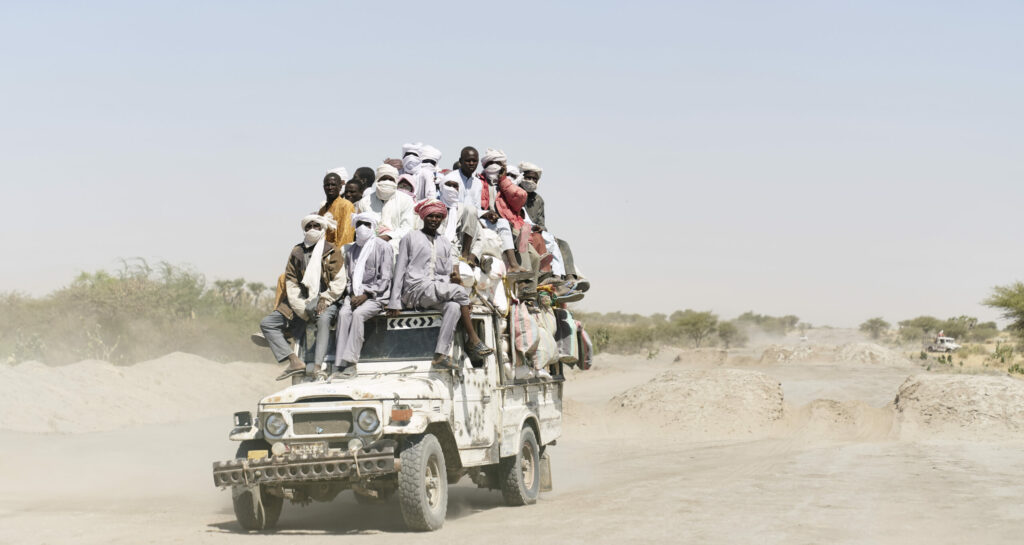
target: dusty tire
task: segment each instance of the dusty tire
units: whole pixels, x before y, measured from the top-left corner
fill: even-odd
[[[398,477],[398,496],[402,516],[408,528],[415,531],[433,531],[442,527],[447,512],[448,488],[444,456],[440,444],[434,435],[426,434],[416,443],[402,451],[400,456],[401,468]]]
[[[276,526],[282,510],[283,498],[269,494],[263,486],[259,487],[263,509],[255,512],[253,504],[253,494],[248,489],[237,496],[233,494],[233,507],[237,520],[243,529],[253,531],[264,531],[271,530]]]
[[[499,467],[499,480],[502,494],[507,505],[514,506],[520,506],[536,503],[539,494],[540,480],[540,451],[534,431],[531,427],[527,426],[521,431],[520,448],[516,455],[500,459]]]

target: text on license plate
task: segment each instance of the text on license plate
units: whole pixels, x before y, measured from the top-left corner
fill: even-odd
[[[291,454],[300,455],[318,456],[326,454],[327,450],[327,442],[312,442],[310,443],[293,443],[289,445],[289,450]]]

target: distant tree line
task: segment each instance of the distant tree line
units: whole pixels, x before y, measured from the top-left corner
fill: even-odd
[[[809,328],[809,324],[801,323],[797,316],[790,315],[777,317],[747,312],[732,320],[721,320],[714,312],[686,309],[667,315],[658,313],[648,316],[637,314],[576,312],[577,317],[584,322],[598,352],[635,353],[647,350],[652,350],[661,345],[688,346],[698,348],[712,346],[727,348],[744,346],[751,335],[758,334],[781,336],[794,330]]]
[[[53,364],[69,363],[89,358],[119,363],[131,363],[153,358],[175,351],[183,351],[222,361],[237,359],[265,360],[267,352],[249,342],[249,334],[257,331],[259,320],[270,311],[274,292],[265,284],[238,279],[207,282],[204,276],[188,268],[162,262],[152,266],[144,260],[132,260],[115,272],[99,271],[81,274],[69,285],[43,297],[36,298],[17,293],[0,294],[0,357],[9,361],[38,360]]]

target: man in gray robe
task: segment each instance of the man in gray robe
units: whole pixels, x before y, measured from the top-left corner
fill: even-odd
[[[387,313],[389,317],[397,317],[401,309],[429,309],[442,311],[442,323],[432,363],[435,367],[450,369],[454,367],[449,356],[454,340],[454,329],[460,319],[468,339],[465,349],[471,359],[478,360],[493,352],[481,340],[472,326],[470,297],[466,289],[462,286],[457,267],[452,256],[451,243],[438,231],[447,216],[447,208],[440,200],[428,199],[416,205],[415,212],[424,222],[423,229],[412,232],[403,237],[400,243],[394,279]]]
[[[377,222],[375,213],[361,213],[353,215],[352,222],[355,229],[355,242],[343,246],[345,268],[347,275],[347,295],[342,303],[338,316],[335,371],[330,380],[354,377],[364,339],[365,322],[381,313],[389,301],[394,255],[390,244],[376,236]]]

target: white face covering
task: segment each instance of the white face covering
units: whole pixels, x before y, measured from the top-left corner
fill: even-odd
[[[315,245],[323,236],[324,232],[319,226],[315,226],[304,232],[304,245],[308,247]]]
[[[518,184],[522,189],[530,193],[532,193],[536,191],[538,184],[538,182],[533,181],[524,179]]]
[[[373,230],[370,227],[364,225],[358,226],[355,231],[355,241],[357,245],[361,247],[365,245],[366,242],[374,236]]]
[[[376,182],[376,195],[383,201],[389,200],[395,193],[397,189],[397,182],[393,180],[383,180],[383,179]]]
[[[402,159],[403,165],[403,169],[405,173],[413,173],[417,171],[421,164],[421,158],[415,155],[407,155]]]
[[[492,182],[496,182],[498,180],[498,176],[501,170],[502,166],[497,163],[493,163],[484,168],[485,175],[488,180]]]
[[[460,193],[458,189],[442,184],[440,192],[440,199],[446,206],[451,207],[455,205],[460,200],[459,197]]]

